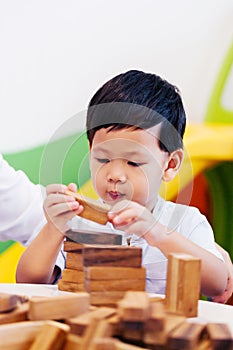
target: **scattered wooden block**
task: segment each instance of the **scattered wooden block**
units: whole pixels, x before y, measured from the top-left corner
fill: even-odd
[[[81,284],[84,284],[84,271],[80,270],[69,269],[65,268],[62,272],[62,279],[63,281]]]
[[[93,318],[98,319],[107,319],[116,314],[116,310],[115,308],[105,307],[99,307],[94,310],[95,311],[90,311],[82,314],[79,316],[74,318],[66,319],[65,321],[70,327],[71,334],[72,333],[82,336],[87,327],[90,323]]]
[[[111,206],[81,195],[68,190],[67,189],[66,194],[75,198],[84,208],[83,212],[78,215],[86,219],[91,220],[104,225],[107,223],[108,219],[108,212],[111,208]]]
[[[68,334],[66,338],[65,346],[64,346],[63,350],[78,350],[79,348],[79,346],[81,342],[81,337],[78,336],[73,334]]]
[[[85,292],[86,290],[84,284],[85,283],[75,283],[64,281],[62,280],[64,279],[60,279],[58,282],[58,289],[62,291],[73,292]]]
[[[164,303],[159,301],[157,302],[153,302],[151,305],[151,310],[150,314],[148,318],[145,322],[143,326],[143,342],[146,344],[156,344],[156,338],[162,333],[160,332],[164,332],[166,315],[164,309]]]
[[[83,261],[82,252],[67,252],[66,257],[66,268],[68,269],[72,269],[83,270]]]
[[[202,335],[203,337],[203,332],[205,328],[205,324],[201,324],[184,322],[176,328],[171,332],[168,335],[168,343],[169,349],[173,350],[177,350],[181,349],[186,350],[194,350],[201,339]]]
[[[200,277],[201,261],[200,259],[187,254],[181,254],[170,254],[168,257],[167,280],[166,289],[166,306],[169,311],[175,313],[184,315],[187,317],[193,317],[197,316],[198,312],[198,302],[200,294]]]
[[[120,301],[118,303],[118,313],[120,318],[124,321],[129,321],[142,322],[146,321],[149,317],[150,313],[150,303],[148,295],[146,292],[131,292],[129,291],[125,293],[124,298]]]
[[[0,337],[1,341],[0,344],[0,348],[4,350],[24,350],[29,349],[35,338],[39,332],[45,321],[24,321],[26,322],[21,322],[6,324],[0,326]]]
[[[83,248],[83,266],[87,267],[90,266],[118,266],[131,267],[141,267],[142,255],[142,249],[137,247],[117,246],[106,246],[102,245],[102,246],[91,246]]]
[[[147,341],[147,344],[152,347],[153,350],[167,349],[167,338],[169,333],[184,322],[185,322],[186,318],[185,317],[180,315],[176,315],[166,314],[164,326],[161,330],[157,329],[154,333],[154,337],[151,332],[146,338],[146,334],[144,332],[144,336]]]
[[[143,322],[129,321],[121,321],[121,337],[126,340],[128,341],[139,342],[139,343],[142,341],[143,337]]]
[[[13,311],[9,312],[1,313],[0,316],[0,325],[3,324],[26,321],[28,319],[27,315],[29,310],[29,303],[25,303],[17,306]]]
[[[128,344],[116,339],[112,338],[101,338],[94,341],[95,346],[95,350],[149,350],[144,348],[134,345]]]
[[[104,320],[100,320],[97,318],[92,318],[92,319],[89,325],[86,329],[80,343],[79,350],[95,350],[95,347],[94,340],[101,338],[110,337],[111,335],[111,328],[109,324]]]
[[[102,338],[94,339],[93,344],[94,350],[116,350],[116,344],[114,339],[113,338],[109,338],[105,337],[107,338]]]
[[[38,334],[29,349],[30,350],[60,350],[62,349],[66,339],[66,336],[69,331],[69,327],[68,325],[53,321],[46,321],[44,325],[41,328]]]
[[[69,318],[77,316],[82,313],[87,311],[89,307],[89,300],[90,302],[89,294],[84,292],[78,293],[72,293],[64,295],[55,296],[47,298],[39,297],[32,297],[29,302],[29,312],[28,316],[30,320],[43,320],[47,319],[56,320]]]
[[[116,307],[118,302],[124,297],[125,293],[125,291],[106,291],[104,292],[90,292],[90,301],[91,305],[100,306],[105,306]]]
[[[16,308],[19,303],[21,303],[21,297],[17,295],[10,294],[4,293],[0,293],[0,313],[5,312],[11,311]]]
[[[146,269],[143,267],[136,268],[132,267],[127,267],[105,266],[104,268],[101,266],[90,266],[84,268],[85,272],[85,278],[91,280],[126,280],[124,279],[133,280],[135,279],[142,280],[146,278]]]
[[[232,350],[233,348],[233,338],[231,333],[227,324],[219,323],[208,323],[206,327],[207,328],[207,332],[210,338],[211,345],[214,350]]]
[[[129,280],[131,279],[123,280],[124,279],[118,280],[91,280],[85,279],[84,283],[86,291],[91,292],[99,291],[103,292],[108,291],[145,291],[145,280],[141,279],[135,279]]]
[[[116,346],[115,350],[148,350],[147,348],[141,347],[138,346],[125,343],[122,342],[116,339],[115,340],[115,346]]]

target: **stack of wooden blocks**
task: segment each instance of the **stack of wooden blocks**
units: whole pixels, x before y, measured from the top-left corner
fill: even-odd
[[[142,249],[135,247],[128,247],[112,245],[82,245],[67,240],[64,245],[64,249],[67,255],[66,269],[63,270],[62,277],[59,281],[58,286],[60,290],[65,291],[74,292],[87,291],[90,295],[91,305],[101,305],[114,306],[124,295],[126,291],[144,291],[146,274],[145,268],[141,267],[142,257]]]

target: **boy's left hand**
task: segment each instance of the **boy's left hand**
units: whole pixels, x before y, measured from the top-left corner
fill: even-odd
[[[111,210],[108,214],[109,220],[113,224],[115,228],[123,231],[128,234],[135,234],[146,239],[145,235],[154,229],[157,223],[151,212],[146,208],[139,204],[135,202],[127,200],[122,200],[114,205]]]

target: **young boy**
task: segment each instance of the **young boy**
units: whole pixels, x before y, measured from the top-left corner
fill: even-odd
[[[101,87],[92,98],[88,106],[86,127],[90,148],[90,165],[93,184],[96,191],[103,202],[110,204],[112,208],[108,215],[112,227],[123,232],[131,237],[129,244],[143,248],[143,263],[147,271],[147,282],[146,287],[148,292],[165,293],[167,260],[168,253],[183,252],[201,258],[201,293],[207,296],[212,297],[222,294],[226,288],[228,275],[226,265],[215,244],[212,229],[204,216],[195,208],[164,201],[158,194],[161,181],[170,181],[178,174],[183,158],[183,145],[182,140],[185,128],[186,116],[178,89],[156,75],[133,70],[115,77]],[[59,272],[54,267],[57,256],[62,246],[69,220],[82,212],[83,207],[70,196],[64,195],[67,188],[76,192],[76,186],[72,183],[68,187],[63,185],[48,185],[44,208],[48,223],[22,256],[17,269],[17,282],[51,283]]]

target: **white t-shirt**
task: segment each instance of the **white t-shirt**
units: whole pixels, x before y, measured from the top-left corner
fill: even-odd
[[[14,240],[25,246],[29,245],[30,243],[40,231],[46,222],[43,210],[43,203],[45,195],[45,191],[44,187],[32,183],[23,171],[15,171],[3,158],[0,153],[0,241]],[[64,258],[62,252],[61,252],[58,257],[56,264],[62,269],[64,268]]]
[[[153,212],[153,216],[162,224],[168,227],[168,234],[172,234],[172,230],[175,230],[187,238],[216,256],[223,261],[223,257],[217,249],[215,243],[213,231],[205,216],[196,208],[167,201],[159,197]],[[133,234],[130,241],[130,245],[140,247],[142,248],[142,264],[146,269],[146,291],[152,293],[165,294],[167,266],[167,258],[158,248],[150,246],[144,239]],[[89,229],[101,229],[105,227],[109,231],[120,233],[123,235],[123,244],[126,244],[126,236],[123,231],[118,231],[113,228],[112,224],[108,223],[104,226],[77,217],[72,220],[72,229],[80,229],[84,228]]]

